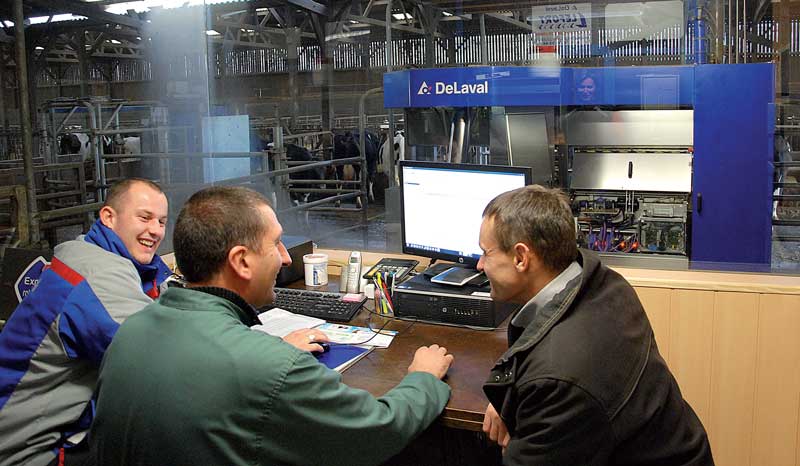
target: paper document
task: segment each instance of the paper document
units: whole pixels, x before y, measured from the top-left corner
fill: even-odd
[[[370,346],[373,347],[386,348],[390,345],[394,337],[397,333],[396,331],[384,330],[377,334],[368,328],[330,323],[324,323],[316,327],[327,334],[332,342],[344,344]]]
[[[292,313],[279,308],[275,308],[258,315],[261,324],[252,326],[251,329],[258,330],[279,337],[283,337],[293,331],[306,328],[312,328],[325,323],[323,319],[316,318]]]

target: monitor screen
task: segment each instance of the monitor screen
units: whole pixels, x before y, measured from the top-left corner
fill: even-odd
[[[526,167],[457,164],[407,161],[400,161],[401,200],[401,224],[404,253],[473,265],[477,264],[482,252],[479,246],[479,234],[483,210],[490,201],[499,194],[530,184],[531,180],[531,169]]]

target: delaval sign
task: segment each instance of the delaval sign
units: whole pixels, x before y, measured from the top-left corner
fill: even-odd
[[[419,95],[429,95],[432,93],[436,95],[469,95],[488,94],[489,82],[485,80],[483,83],[473,84],[460,84],[456,82],[451,83],[435,82],[433,86],[429,86],[424,80],[417,93]]]
[[[693,105],[694,66],[611,67],[603,68],[585,68],[530,66],[499,66],[493,67],[442,68],[405,70],[384,74],[384,104],[385,108],[528,106],[549,106],[588,105],[581,92],[584,81],[589,77],[593,78],[595,90],[591,105]]]
[[[562,77],[560,69],[540,67],[471,67],[467,68],[444,68],[409,70],[384,74],[384,103],[387,108],[410,107],[430,107],[443,106],[454,107],[512,105],[518,104],[520,98],[527,100],[545,101],[549,104],[557,106],[560,102]]]

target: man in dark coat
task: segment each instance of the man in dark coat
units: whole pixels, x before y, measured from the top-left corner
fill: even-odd
[[[634,290],[620,275],[604,266],[593,252],[576,250],[573,218],[566,198],[560,191],[530,186],[499,195],[485,208],[479,241],[484,254],[477,265],[490,279],[493,299],[524,304],[508,326],[509,348],[496,363],[483,389],[489,400],[483,427],[490,438],[504,447],[503,462],[508,465],[714,465],[705,428],[682,396],[677,383],[660,355],[648,319]]]

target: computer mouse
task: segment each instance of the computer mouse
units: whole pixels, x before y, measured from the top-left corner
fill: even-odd
[[[318,342],[314,342],[319,345],[323,348],[323,349],[322,353],[327,352],[330,350],[330,346],[329,343]]]

